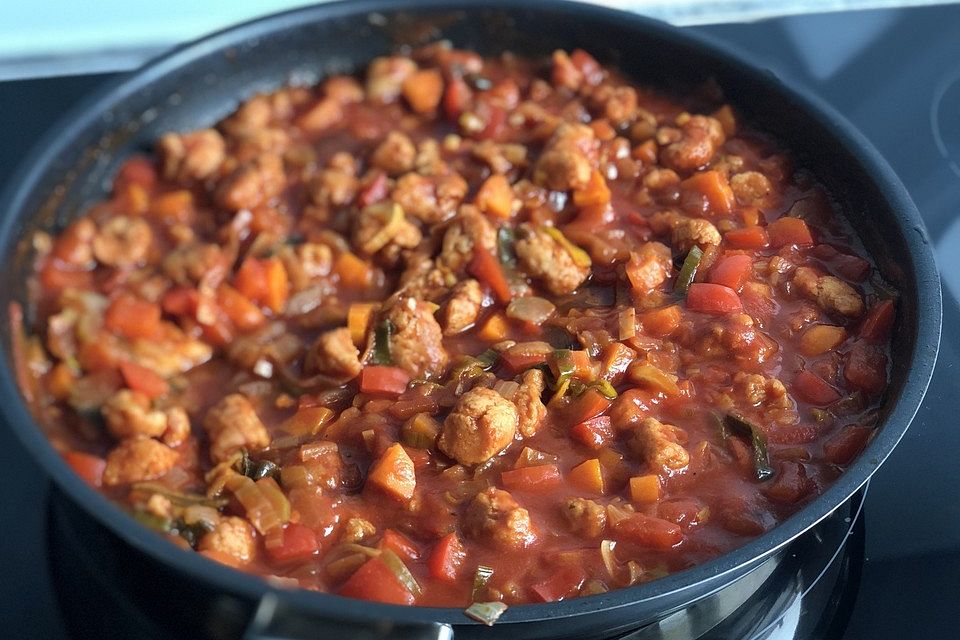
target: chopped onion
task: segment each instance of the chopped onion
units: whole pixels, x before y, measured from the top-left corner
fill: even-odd
[[[272,378],[273,372],[273,365],[270,361],[261,358],[254,363],[252,370],[254,374],[266,379]]]
[[[617,580],[618,578],[618,567],[614,551],[616,546],[616,542],[612,540],[606,540],[606,539],[600,542],[600,553],[605,567],[610,578]]]
[[[415,597],[419,597],[422,593],[422,589],[410,571],[398,556],[391,549],[383,549],[379,557],[395,575],[401,584]]]
[[[619,315],[619,336],[620,340],[624,340],[632,338],[636,335],[636,311],[634,307],[629,307],[622,310]]]
[[[540,325],[552,316],[556,309],[555,305],[549,301],[543,298],[535,296],[529,296],[515,299],[507,306],[506,313],[508,317],[537,325]]]
[[[627,564],[627,569],[628,573],[627,580],[627,586],[631,586],[642,581],[645,573],[644,571],[636,561],[630,560]]]
[[[501,602],[486,602],[478,603],[474,602],[465,611],[465,615],[488,626],[492,626],[507,609],[507,605]]]
[[[614,527],[622,521],[634,515],[632,509],[628,510],[617,506],[613,504],[607,504],[607,514],[610,525]]]
[[[485,565],[479,565],[476,571],[473,583],[472,596],[474,600],[481,597],[494,572],[493,568]]]
[[[494,385],[493,390],[495,391],[505,399],[512,402],[520,386],[517,382],[508,380],[498,380]]]
[[[325,567],[326,573],[333,579],[338,580],[351,574],[355,571],[367,561],[369,557],[366,553],[354,553],[328,563]]]

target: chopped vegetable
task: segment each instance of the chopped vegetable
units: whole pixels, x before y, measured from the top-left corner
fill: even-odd
[[[415,603],[415,596],[400,580],[399,575],[379,557],[375,557],[368,560],[354,572],[344,585],[339,590],[339,595],[392,604],[411,605]]]
[[[485,565],[479,565],[476,570],[473,581],[472,594],[472,599],[476,600],[483,597],[485,594],[486,588],[494,572],[494,569]]]
[[[586,268],[592,266],[592,260],[588,253],[570,241],[557,227],[545,226],[541,228],[546,233],[565,249],[570,255],[575,265],[582,268]]]
[[[354,303],[349,306],[347,318],[347,325],[350,331],[351,338],[356,346],[360,347],[365,343],[367,334],[369,330],[374,312],[379,306],[373,303]]]
[[[753,261],[750,256],[743,254],[733,254],[722,257],[711,267],[708,279],[710,283],[726,286],[735,291],[739,291],[749,276],[753,268]]]
[[[740,299],[734,290],[722,285],[707,283],[694,283],[689,286],[687,294],[687,306],[690,310],[713,314],[724,314],[742,310],[742,305]]]
[[[567,476],[567,480],[573,485],[578,487],[586,491],[598,494],[603,494],[605,486],[599,459],[594,458],[585,461],[571,469]]]
[[[605,415],[601,415],[582,422],[572,427],[570,433],[571,437],[588,447],[595,450],[598,450],[614,438],[614,432],[611,423],[611,418]]]
[[[413,461],[398,442],[389,447],[370,469],[367,478],[367,484],[376,487],[382,491],[400,501],[408,501],[412,498],[416,485],[416,479]]]
[[[833,403],[841,398],[840,394],[832,387],[822,379],[808,371],[805,370],[798,373],[794,381],[794,389],[801,398],[815,404],[823,406]]]
[[[68,451],[63,454],[64,460],[73,470],[78,475],[88,484],[94,487],[98,488],[102,486],[102,478],[106,463],[104,459],[93,455],[76,451]]]
[[[574,203],[577,207],[600,206],[607,205],[611,199],[611,192],[602,174],[598,170],[594,170],[591,174],[590,178],[585,187],[574,191],[573,196]]]
[[[661,488],[660,477],[654,473],[641,476],[637,476],[630,478],[629,485],[631,499],[634,503],[641,504],[648,504],[657,502],[660,498]]]
[[[130,361],[122,361],[119,367],[125,383],[130,389],[142,393],[152,400],[168,394],[170,390],[169,384],[152,370]]]
[[[359,378],[360,390],[364,393],[392,396],[397,396],[404,392],[411,379],[409,374],[404,370],[398,367],[369,365],[362,369]]]
[[[281,529],[277,530],[278,541],[273,544],[265,544],[267,555],[274,564],[283,565],[304,561],[314,556],[317,552],[319,547],[316,535],[309,527],[295,523],[288,523]]]
[[[427,413],[418,413],[404,423],[401,429],[401,440],[408,446],[420,449],[429,449],[435,446],[437,438],[441,430],[441,426],[439,422]]]
[[[508,220],[512,217],[513,211],[514,193],[507,178],[502,175],[496,174],[489,177],[481,186],[476,196],[475,201],[480,210],[497,219]]]
[[[501,602],[475,602],[468,607],[464,612],[466,616],[471,618],[488,626],[493,626],[496,622],[508,608],[508,605]]]
[[[731,212],[736,203],[736,198],[725,175],[717,170],[699,171],[679,184],[682,190],[697,192],[705,199],[710,209],[716,214],[727,214]]]
[[[690,250],[685,258],[682,266],[674,286],[675,292],[679,295],[686,295],[690,286],[694,282],[703,254],[702,250],[698,246],[694,246]]]
[[[515,232],[511,227],[505,226],[500,226],[497,232],[497,251],[499,260],[503,266],[512,269],[516,268],[517,264],[517,260],[515,252]]]
[[[419,597],[422,593],[422,589],[401,559],[389,548],[384,548],[378,558],[394,573],[401,585],[415,597]]]
[[[770,243],[767,232],[763,227],[757,226],[750,226],[742,228],[729,230],[724,235],[724,239],[730,246],[740,249],[757,249],[767,247]]]
[[[873,343],[881,343],[886,341],[890,336],[895,319],[895,303],[891,300],[882,300],[870,308],[860,327],[859,333],[861,337]]]
[[[846,332],[844,328],[830,325],[817,324],[807,329],[800,338],[799,346],[802,354],[809,356],[816,356],[827,352],[839,346],[846,339]]]
[[[500,263],[491,252],[482,247],[476,246],[473,252],[473,258],[468,267],[468,271],[491,289],[497,301],[503,304],[509,303],[512,298],[511,290]]]
[[[497,312],[489,317],[476,334],[479,338],[490,343],[495,343],[503,341],[506,337],[509,329],[507,318],[503,313]]]
[[[810,245],[814,242],[810,231],[805,221],[798,218],[786,217],[782,217],[767,226],[767,232],[769,239],[769,244],[771,247],[778,248],[788,245]]]
[[[373,349],[371,355],[371,363],[377,365],[391,365],[392,361],[390,349],[390,340],[394,330],[393,324],[389,320],[385,319],[376,326]]]
[[[452,532],[443,537],[436,545],[431,553],[428,564],[431,577],[446,582],[455,582],[460,568],[466,556],[463,546],[457,534]]]
[[[527,296],[512,300],[507,307],[506,312],[507,317],[540,326],[553,315],[556,309],[555,305],[549,301],[543,298],[534,296]]]
[[[616,538],[645,548],[661,550],[669,549],[679,544],[683,539],[683,533],[679,526],[665,520],[640,513],[635,513],[616,523],[614,527],[614,534]]]
[[[767,438],[763,431],[756,425],[739,414],[733,413],[728,413],[723,420],[723,425],[733,434],[739,437],[748,438],[751,442],[753,453],[753,460],[756,478],[761,481],[771,477],[774,472],[771,466],[767,444]]]
[[[550,464],[545,464],[536,466],[524,467],[501,472],[501,480],[505,488],[511,491],[523,491],[533,493],[545,493],[553,490],[560,485],[562,477],[556,465]]]

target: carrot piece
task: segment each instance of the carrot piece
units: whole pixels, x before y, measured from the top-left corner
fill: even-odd
[[[583,490],[599,494],[603,494],[605,490],[601,467],[599,459],[594,458],[585,461],[571,469],[567,475],[567,479],[569,483]]]
[[[49,392],[55,399],[62,400],[66,400],[69,396],[77,377],[72,368],[63,362],[58,362],[50,371],[45,380],[46,387]]]
[[[569,423],[576,424],[584,422],[601,414],[610,407],[612,402],[595,389],[589,388],[570,404],[567,417]]]
[[[771,223],[767,228],[767,232],[769,237],[769,243],[771,247],[778,248],[788,245],[806,245],[813,244],[813,238],[809,229],[805,221],[799,218],[783,217]]]
[[[671,305],[669,306],[644,312],[638,315],[639,322],[645,332],[654,337],[665,337],[670,335],[679,328],[680,322],[682,318],[682,312],[679,305]]]
[[[350,252],[342,252],[335,261],[333,271],[338,274],[341,284],[350,289],[357,291],[362,291],[369,287],[372,279],[373,272],[370,264],[354,254]]]
[[[266,296],[267,291],[265,267],[264,261],[250,257],[245,259],[236,272],[234,279],[234,284],[237,291],[250,300],[259,301],[263,300]]]
[[[88,372],[96,371],[113,370],[119,366],[120,356],[117,349],[109,339],[108,335],[100,335],[97,340],[82,343],[78,350],[77,359],[82,369]]]
[[[395,443],[386,449],[380,458],[374,463],[369,472],[366,481],[367,485],[377,488],[387,494],[400,501],[409,501],[413,496],[416,485],[415,471],[413,462],[400,443]]]
[[[481,186],[475,198],[476,205],[484,212],[497,219],[509,220],[513,214],[514,194],[509,182],[505,176],[496,174],[489,177]]]
[[[347,321],[347,325],[351,335],[352,340],[356,346],[360,347],[365,343],[367,334],[370,327],[373,314],[378,305],[374,303],[354,303],[348,308]]]
[[[614,529],[614,537],[625,540],[642,547],[664,550],[669,549],[680,543],[683,538],[683,533],[679,526],[665,520],[640,513],[636,513],[617,523]]]
[[[187,190],[179,190],[157,195],[150,204],[149,209],[151,216],[166,224],[188,223],[193,219],[195,211],[193,194]]]
[[[152,399],[166,395],[170,389],[169,385],[165,379],[150,369],[130,361],[121,361],[119,365],[120,371],[125,383],[130,389],[140,392]]]
[[[266,319],[262,311],[251,300],[229,285],[223,284],[217,289],[216,296],[217,304],[237,329],[244,332],[253,330],[260,327]]]
[[[556,465],[546,464],[509,470],[501,473],[501,481],[506,489],[512,491],[524,491],[534,493],[547,493],[559,487],[562,481],[562,477]]]
[[[546,363],[550,352],[541,352],[537,351],[523,352],[519,350],[508,350],[500,354],[501,359],[514,375],[533,367]]]
[[[169,314],[179,316],[195,316],[199,302],[199,292],[195,289],[184,287],[176,287],[167,291],[161,299],[161,306],[163,311]]]
[[[490,316],[477,333],[478,337],[484,340],[492,343],[501,342],[506,338],[509,327],[507,318],[503,313],[497,312]]]
[[[574,439],[588,447],[595,450],[602,448],[605,444],[613,439],[615,435],[612,428],[612,424],[610,416],[600,415],[577,424],[571,428],[570,436]]]
[[[711,269],[708,278],[708,282],[726,286],[735,291],[739,290],[752,272],[753,266],[753,261],[750,256],[743,254],[734,254],[725,256],[718,260]]]
[[[413,111],[419,114],[433,113],[437,108],[444,93],[444,85],[442,73],[437,69],[423,69],[415,72],[406,77],[402,84],[402,93]]]
[[[803,370],[798,373],[794,381],[794,388],[797,394],[803,399],[815,404],[825,405],[840,399],[840,394],[831,386],[819,377],[809,371]]]
[[[641,504],[648,504],[660,501],[661,486],[659,476],[655,474],[648,474],[646,475],[630,477],[629,484],[631,499],[634,503]]]
[[[311,436],[317,434],[324,425],[330,421],[334,417],[335,412],[329,408],[324,406],[300,406],[296,413],[285,420],[280,426],[283,431],[295,435]]]
[[[732,211],[735,204],[735,197],[726,177],[717,170],[709,170],[696,173],[679,184],[681,189],[700,193],[706,200],[710,208],[715,212],[721,214],[728,214]]]
[[[68,288],[83,289],[90,289],[93,284],[92,272],[71,270],[61,266],[56,259],[47,259],[40,270],[40,281],[43,288],[56,291]]]
[[[415,560],[420,557],[420,553],[412,541],[402,534],[392,529],[386,529],[383,534],[379,545],[380,549],[387,548],[393,551],[403,559],[411,560]]]
[[[281,312],[289,296],[290,288],[290,284],[288,275],[282,261],[278,258],[271,258],[266,261],[265,269],[266,281],[266,299],[262,302],[276,314]]]
[[[290,522],[286,524],[279,532],[280,541],[278,545],[265,544],[266,554],[273,563],[279,565],[285,565],[294,562],[303,562],[314,556],[319,548],[317,537],[314,531],[305,525]]]
[[[451,583],[456,581],[457,574],[465,558],[465,552],[463,546],[456,533],[452,531],[439,541],[434,548],[428,560],[428,567],[431,577],[441,581]]]
[[[873,432],[872,428],[860,425],[849,425],[829,439],[823,446],[824,455],[832,463],[844,466],[850,463],[865,447]]]
[[[499,262],[491,252],[480,246],[475,246],[473,253],[473,257],[468,267],[469,272],[490,287],[498,301],[504,304],[509,303],[512,297],[508,281]]]
[[[561,367],[565,364],[569,365],[573,367],[573,376],[582,380],[592,380],[596,378],[597,374],[597,367],[595,362],[590,358],[589,353],[585,350],[561,350],[550,353],[547,359],[547,362],[554,376],[559,378],[561,375]],[[566,363],[560,361],[566,358]]]
[[[742,249],[754,249],[767,247],[770,243],[767,232],[763,227],[757,226],[749,226],[742,228],[729,230],[723,236],[725,241],[732,247]]]
[[[404,392],[411,378],[409,374],[401,368],[390,366],[368,365],[361,370],[359,383],[361,392],[389,396],[397,396]]]
[[[157,337],[161,330],[161,309],[158,305],[125,293],[114,300],[106,310],[104,322],[107,329],[116,334],[130,339],[143,338],[148,339]]]
[[[391,604],[412,605],[415,601],[415,597],[404,587],[395,573],[377,556],[369,560],[357,569],[338,591],[340,595],[371,601],[377,601]]]
[[[810,356],[814,356],[822,354],[835,348],[841,344],[846,337],[846,332],[844,328],[838,326],[817,324],[807,329],[801,336],[799,342],[799,350],[805,355]]]
[[[613,140],[616,136],[616,131],[607,120],[595,120],[588,125],[593,129],[594,133],[599,140],[606,142]]]
[[[587,184],[581,189],[574,191],[573,196],[574,203],[577,207],[602,206],[607,205],[611,199],[611,192],[602,174],[597,170],[594,169]]]
[[[742,304],[736,292],[732,289],[723,285],[708,283],[694,283],[689,286],[687,297],[687,306],[690,310],[713,314],[725,314],[742,309]]]
[[[871,307],[861,325],[859,333],[862,338],[874,343],[881,343],[886,341],[891,333],[895,318],[895,303],[891,300],[882,300]]]
[[[102,477],[106,464],[105,460],[95,455],[74,451],[68,451],[63,454],[64,460],[78,476],[93,487],[98,488],[102,486]]]

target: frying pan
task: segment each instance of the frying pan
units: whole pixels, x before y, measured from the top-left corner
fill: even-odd
[[[793,543],[838,511],[869,479],[903,435],[920,404],[932,372],[939,343],[941,312],[940,285],[929,240],[914,204],[888,164],[850,124],[816,97],[783,82],[714,41],[628,13],[571,2],[482,0],[397,2],[389,0],[329,3],[270,16],[211,35],[161,57],[102,90],[57,124],[27,157],[0,200],[1,304],[27,300],[31,234],[37,230],[59,230],[89,202],[105,197],[111,176],[131,153],[148,151],[161,132],[208,126],[232,111],[243,98],[293,82],[312,82],[328,74],[358,70],[373,57],[441,38],[491,56],[508,49],[520,55],[543,56],[558,48],[583,48],[640,82],[672,91],[713,80],[751,125],[773,133],[813,172],[838,202],[886,281],[900,291],[889,388],[883,403],[880,427],[864,452],[832,486],[785,522],[745,545],[714,560],[643,585],[567,601],[510,607],[494,628],[495,635],[509,638],[601,637],[654,627],[670,613],[709,606],[746,585],[761,583]],[[77,529],[100,554],[97,559],[135,595],[164,594],[158,612],[197,613],[191,637],[226,637],[252,628],[247,637],[357,637],[456,638],[490,637],[491,631],[465,618],[459,609],[404,607],[359,601],[301,590],[286,590],[181,550],[136,523],[119,508],[77,479],[48,443],[18,392],[10,358],[10,325],[0,325],[0,414],[54,483],[66,506],[84,525]],[[236,624],[210,624],[215,607],[225,607]]]

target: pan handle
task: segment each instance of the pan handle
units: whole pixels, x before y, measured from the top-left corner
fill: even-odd
[[[253,616],[242,636],[243,640],[311,640],[323,638],[350,638],[356,640],[453,640],[453,630],[450,625],[439,623],[396,623],[375,618],[362,622],[327,619],[305,614],[280,599],[273,593],[267,592],[261,599]]]

